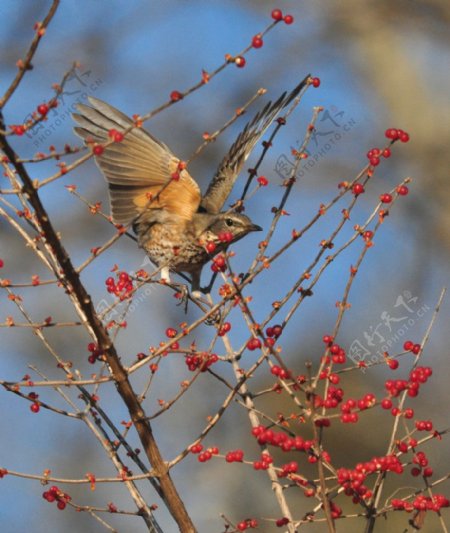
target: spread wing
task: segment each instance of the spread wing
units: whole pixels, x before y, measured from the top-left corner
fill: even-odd
[[[207,212],[214,213],[218,213],[222,208],[232,189],[235,182],[244,163],[249,156],[255,145],[283,108],[284,108],[297,97],[303,88],[307,85],[308,75],[290,93],[284,92],[278,100],[273,103],[269,101],[266,105],[244,128],[221,163],[202,200],[201,205]]]
[[[196,213],[202,196],[199,187],[185,169],[179,172],[180,179],[174,180],[171,175],[177,171],[179,159],[174,156],[168,147],[141,128],[135,127],[124,135],[122,142],[115,142],[104,148],[103,152],[94,159],[108,182],[113,220],[117,223],[127,225],[146,209],[162,209],[173,215],[189,220]],[[93,97],[88,97],[90,105],[78,104],[77,108],[79,112],[72,115],[78,126],[73,129],[86,143],[96,143],[103,144],[111,140],[107,133],[112,129],[123,132],[135,124],[131,119],[110,105]]]

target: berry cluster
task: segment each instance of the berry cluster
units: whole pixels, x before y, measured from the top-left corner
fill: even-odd
[[[108,135],[113,141],[118,143],[123,141],[124,138],[124,134],[113,128],[108,131]]]
[[[255,337],[253,337],[248,341],[246,346],[249,351],[253,351],[261,348],[262,345],[260,339]]]
[[[352,497],[354,503],[358,503],[361,499],[370,498],[372,493],[364,483],[366,479],[370,474],[382,472],[392,472],[398,474],[403,473],[403,467],[400,461],[396,455],[389,455],[385,456],[372,458],[369,462],[358,463],[354,469],[340,468],[337,473],[338,477],[338,482],[344,489],[345,494]]]
[[[226,260],[224,255],[222,254],[218,254],[213,258],[211,266],[211,269],[214,273],[223,272],[226,270]]]
[[[133,281],[129,274],[125,272],[117,272],[117,281],[111,276],[107,278],[105,282],[108,292],[117,295],[121,301],[128,298],[133,290]]]
[[[186,356],[185,361],[188,368],[192,372],[200,369],[201,372],[205,372],[208,368],[219,360],[218,356],[214,353],[212,354],[205,352],[192,355]]]
[[[253,464],[253,468],[256,470],[267,470],[272,462],[273,464],[273,459],[268,452],[264,452],[262,454],[261,452],[260,460],[254,461]]]
[[[256,519],[245,519],[237,524],[237,527],[236,525],[238,531],[245,531],[248,529],[253,529],[258,528],[258,523]]]
[[[203,446],[200,442],[196,444],[191,446],[189,450],[190,452],[194,454],[198,454],[198,461],[201,462],[205,462],[211,459],[213,455],[218,455],[219,451],[220,450],[216,447],[211,447],[206,450],[203,451]]]
[[[401,129],[390,128],[385,131],[385,137],[393,141],[399,140],[404,143],[409,142],[410,138],[409,134]]]
[[[283,368],[277,365],[273,365],[270,370],[272,375],[284,380],[291,379],[292,375],[290,371]]]
[[[201,462],[205,462],[209,461],[212,457],[213,455],[217,455],[219,453],[219,449],[217,447],[213,447],[199,453],[198,457],[198,461]]]
[[[313,447],[313,441],[308,440],[304,440],[301,436],[289,437],[285,432],[272,430],[262,425],[260,425],[252,429],[252,435],[257,438],[258,443],[262,445],[266,444],[278,447],[285,452],[289,452],[290,450],[307,451]]]
[[[288,25],[293,24],[294,20],[293,16],[289,14],[284,16],[283,15],[282,11],[279,9],[276,9],[272,10],[271,15],[272,19],[278,22],[282,20]]]
[[[238,450],[231,451],[226,453],[225,458],[226,462],[230,463],[235,462],[241,462],[243,461],[244,453],[241,449],[236,449]]]
[[[93,342],[90,342],[87,347],[87,348],[90,353],[90,354],[88,358],[89,363],[93,364],[98,360],[102,361],[103,359],[103,353],[99,348],[97,344]]]
[[[386,148],[382,150],[378,148],[373,148],[366,153],[367,157],[371,166],[378,166],[380,163],[380,157],[388,158],[391,156],[391,152],[389,148]]]
[[[419,450],[414,456],[412,461],[414,465],[418,465],[416,467],[412,468],[411,473],[412,476],[416,477],[422,474],[425,477],[431,477],[433,473],[432,467],[428,467],[428,459],[425,453]]]
[[[51,486],[49,490],[43,493],[43,498],[50,503],[57,502],[57,508],[60,510],[65,510],[67,503],[71,501],[71,497],[66,493],[62,491],[56,486]]]
[[[413,353],[414,355],[418,355],[420,353],[421,349],[421,345],[417,343],[415,344],[410,340],[409,340],[404,343],[403,347],[405,351]]]
[[[221,337],[227,334],[231,329],[231,324],[228,322],[224,322],[218,331],[218,336]]]
[[[357,400],[352,398],[350,398],[343,403],[340,408],[342,413],[340,418],[341,422],[346,423],[355,423],[359,421],[359,416],[357,412],[354,412],[356,409],[360,411],[368,409],[372,407],[376,404],[376,399],[374,394],[368,393],[364,395],[364,397]]]
[[[38,413],[40,410],[40,402],[39,404],[38,399],[39,395],[38,394],[34,392],[30,392],[28,395],[29,399],[33,400],[33,403],[31,403],[30,408],[30,410],[34,413]]]
[[[420,386],[425,383],[432,374],[432,369],[429,367],[417,367],[410,371],[409,380],[387,380],[385,383],[385,387],[391,397],[398,397],[401,392],[406,390],[409,397],[416,397],[419,393]]]
[[[412,512],[414,510],[439,512],[441,508],[450,506],[450,501],[443,495],[439,494],[435,494],[431,497],[422,495],[418,495],[412,502],[400,499],[392,499],[391,504],[394,510],[404,510],[408,512]]]
[[[231,243],[233,239],[233,235],[232,232],[228,231],[223,231],[218,234],[218,240],[223,243]]]

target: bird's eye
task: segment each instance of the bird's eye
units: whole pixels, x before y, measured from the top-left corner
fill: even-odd
[[[225,221],[226,225],[229,227],[233,226],[234,224],[234,223],[233,219],[229,218],[228,217]]]

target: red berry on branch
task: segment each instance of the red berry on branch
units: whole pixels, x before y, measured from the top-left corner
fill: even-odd
[[[168,338],[172,338],[176,337],[177,333],[177,330],[174,328],[168,327],[170,328],[167,328],[165,333]]]
[[[95,144],[92,150],[94,155],[98,156],[102,155],[104,151],[104,147],[102,145],[98,144]]]
[[[274,21],[278,21],[282,20],[283,17],[282,12],[280,9],[274,9],[273,11],[272,9],[271,15],[272,19],[276,20]]]
[[[383,203],[391,203],[392,201],[392,195],[388,193],[387,193],[380,195],[380,201]]]
[[[257,178],[257,182],[258,182],[260,186],[267,186],[269,182],[265,176],[261,176]]]
[[[263,40],[260,35],[257,35],[253,37],[252,42],[252,46],[255,48],[260,48],[264,45]]]
[[[214,253],[216,249],[216,244],[213,242],[208,242],[206,245],[206,251],[210,254]]]
[[[394,140],[398,139],[399,135],[399,133],[397,129],[394,128],[390,128],[385,131],[385,136],[389,139]]]
[[[174,102],[181,100],[183,97],[183,95],[178,91],[175,90],[170,93],[170,99],[173,103]]]
[[[245,58],[242,56],[237,56],[234,61],[236,65],[238,68],[242,68],[245,66],[246,62]]]
[[[352,193],[356,196],[357,196],[365,192],[364,186],[360,183],[355,183],[352,188]]]
[[[399,364],[398,360],[394,359],[390,359],[388,363],[389,367],[393,370],[396,370],[398,368]]]
[[[44,116],[48,113],[49,109],[49,106],[46,104],[40,104],[39,106],[38,104],[37,110],[40,115]]]
[[[285,16],[284,17],[283,21],[284,19],[285,24],[289,25],[293,23],[294,21],[294,17],[291,15],[289,14]]]
[[[316,77],[314,77],[311,79],[311,83],[314,88],[318,88],[320,86],[321,82],[320,78]]]
[[[403,185],[399,185],[396,190],[399,195],[404,196],[408,194],[409,192],[409,190],[407,186]]]

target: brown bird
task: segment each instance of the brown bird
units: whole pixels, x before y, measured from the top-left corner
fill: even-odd
[[[88,98],[90,105],[78,104],[78,112],[72,115],[78,126],[73,129],[89,146],[102,145],[111,140],[111,133],[118,141],[98,150],[95,160],[108,183],[113,222],[124,225],[131,224],[137,236],[139,245],[145,250],[152,262],[161,268],[161,277],[170,282],[169,271],[190,273],[193,292],[200,290],[200,277],[202,268],[212,257],[206,249],[206,244],[212,242],[216,244],[214,255],[253,231],[261,231],[261,227],[255,224],[245,215],[234,210],[221,211],[232,189],[240,170],[257,142],[282,109],[290,103],[307,84],[308,76],[291,92],[283,94],[275,103],[269,102],[244,128],[221,163],[206,192],[203,196],[197,183],[167,146],[145,130],[136,126],[134,121],[107,103],[92,97]],[[226,233],[229,239],[223,243],[218,235]]]

